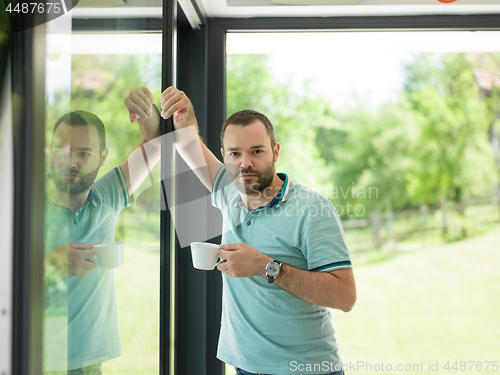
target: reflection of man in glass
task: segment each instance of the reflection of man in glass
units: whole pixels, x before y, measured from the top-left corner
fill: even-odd
[[[114,288],[113,269],[102,269],[94,260],[94,245],[113,242],[116,220],[121,210],[130,205],[130,196],[148,174],[147,163],[134,161],[133,158],[143,158],[141,146],[160,135],[158,110],[154,107],[152,94],[145,87],[130,93],[125,102],[128,107],[139,101],[148,105],[141,117],[135,113],[130,115],[132,122],[138,120],[143,138],[138,148],[129,158],[95,182],[98,171],[104,164],[108,155],[104,125],[96,115],[83,111],[76,111],[66,114],[58,120],[53,129],[53,140],[50,152],[50,176],[47,186],[45,266],[46,296],[44,338],[44,369],[47,374],[101,374],[101,363],[121,355],[121,347],[118,326]],[[160,157],[159,142],[158,147],[148,148],[148,162],[151,169]],[[144,170],[130,173],[129,165],[144,165]]]

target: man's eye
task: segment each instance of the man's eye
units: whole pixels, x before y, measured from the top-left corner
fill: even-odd
[[[88,157],[92,154],[85,152],[81,152],[80,155],[82,157]]]
[[[236,152],[231,152],[230,155],[231,156],[236,157],[234,156],[238,156],[238,153]]]
[[[258,154],[264,152],[261,150],[253,150],[255,151],[253,152]]]

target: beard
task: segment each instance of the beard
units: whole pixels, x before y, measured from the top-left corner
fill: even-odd
[[[248,168],[240,169],[234,165],[226,164],[226,169],[228,174],[228,178],[239,191],[248,195],[258,195],[271,185],[275,174],[275,168],[274,161],[271,161],[261,172]],[[246,181],[241,178],[241,174],[252,174],[256,176],[257,180],[256,182]]]
[[[95,180],[101,166],[98,167],[85,175],[77,178],[75,181],[69,181],[65,175],[60,172],[51,173],[53,179],[58,189],[62,191],[67,191],[71,194],[78,194],[82,193],[91,187],[91,186]],[[70,170],[69,173],[78,173],[78,170]]]
[[[94,182],[99,171],[100,167],[97,167],[97,168],[83,176],[79,178],[74,182],[70,184],[69,193],[72,194],[79,194],[85,191],[89,188],[90,188],[93,183]]]

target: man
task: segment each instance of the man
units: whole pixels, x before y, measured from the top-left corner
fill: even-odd
[[[108,155],[104,125],[96,115],[85,111],[75,111],[62,116],[53,127],[53,140],[50,151],[50,176],[47,188],[45,264],[46,275],[45,279],[46,295],[44,338],[44,370],[46,374],[101,374],[101,363],[121,355],[121,350],[114,290],[113,269],[102,269],[94,259],[95,254],[92,248],[97,244],[113,242],[116,219],[122,209],[130,205],[130,197],[148,174],[148,167],[133,171],[131,165],[146,165],[136,160],[143,157],[142,148],[148,141],[148,161],[151,167],[160,159],[159,134],[159,112],[153,104],[153,96],[149,90],[143,87],[130,93],[125,102],[127,107],[136,107],[137,102],[146,103],[144,116],[140,118],[133,112],[129,111],[130,120],[134,123],[138,120],[143,138],[138,148],[124,162],[95,181],[99,170],[104,164]]]
[[[275,166],[279,156],[280,146],[275,140],[273,127],[267,117],[257,112],[249,110],[234,114],[224,123],[221,134],[221,150],[224,165],[213,155],[199,138],[191,104],[183,92],[171,87],[161,93],[162,117],[167,118],[173,115],[176,132],[176,142],[179,152],[205,185],[212,191],[212,202],[223,214],[223,243],[219,257],[224,260],[217,268],[223,273],[223,308],[217,358],[236,367],[238,374],[283,374],[298,373],[321,374],[344,374],[328,307],[349,312],[356,302],[356,288],[350,259],[339,217],[330,201],[300,185],[293,184],[286,174],[276,173]],[[202,171],[199,167],[201,154],[207,167]]]

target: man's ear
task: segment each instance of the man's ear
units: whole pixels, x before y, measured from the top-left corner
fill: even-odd
[[[222,149],[220,149],[222,157],[224,157],[224,151],[222,147],[220,148]]]
[[[279,143],[275,143],[274,150],[273,149],[274,153],[274,162],[276,163],[278,160],[280,148],[280,144]]]
[[[104,164],[108,155],[108,149],[106,148],[102,151],[101,156],[100,166],[101,168]]]

